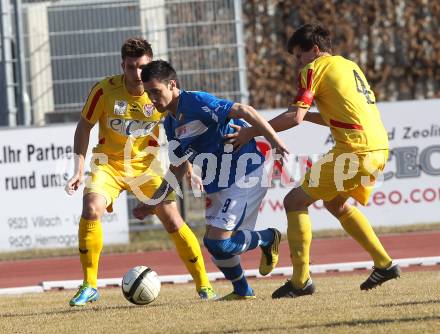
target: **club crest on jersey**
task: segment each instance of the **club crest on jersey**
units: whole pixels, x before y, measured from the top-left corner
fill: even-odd
[[[151,117],[155,108],[153,104],[145,104],[143,107],[143,114],[147,117]]]
[[[123,115],[126,113],[128,105],[127,101],[123,100],[115,100],[114,109],[114,114],[119,115]]]

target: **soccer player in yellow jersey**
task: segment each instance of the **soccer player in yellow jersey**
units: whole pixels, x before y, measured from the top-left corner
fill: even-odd
[[[159,132],[158,124],[163,115],[156,110],[144,90],[140,75],[143,66],[152,61],[153,53],[150,44],[142,38],[130,38],[123,44],[121,50],[123,74],[105,78],[93,87],[82,111],[74,136],[75,171],[73,176],[66,185],[67,194],[72,194],[84,180],[84,163],[91,130],[95,124],[99,122],[99,143],[93,150],[91,177],[86,181],[83,199],[83,208],[78,231],[80,259],[84,276],[83,284],[70,302],[70,306],[81,306],[98,299],[97,283],[98,265],[103,243],[102,228],[100,220],[105,210],[112,211],[112,204],[123,190],[131,191],[141,200],[151,198],[163,180],[160,169],[153,165],[158,146],[157,140]],[[214,299],[216,295],[208,280],[200,247],[198,240],[179,214],[173,192],[164,201],[157,205],[155,212],[175,243],[179,255],[195,281],[197,291],[201,299]]]
[[[293,267],[293,276],[287,282],[272,294],[272,298],[295,297],[314,294],[315,287],[310,277],[309,266],[309,255],[312,236],[308,207],[317,200],[323,200],[325,208],[340,221],[343,228],[370,254],[374,261],[374,270],[367,280],[360,285],[361,290],[369,290],[389,280],[400,276],[400,267],[393,263],[364,215],[355,207],[348,204],[347,199],[352,197],[366,206],[378,173],[383,170],[388,157],[388,138],[375,103],[375,98],[362,71],[355,63],[340,56],[332,56],[331,51],[330,31],[319,25],[306,24],[295,31],[288,42],[288,51],[294,55],[300,70],[298,92],[294,101],[287,111],[269,122],[276,131],[282,131],[294,127],[304,120],[330,127],[335,143],[334,148],[313,165],[306,175],[303,184],[289,192],[284,199],[284,206],[287,214],[288,224],[287,232]],[[251,128],[241,128],[238,134],[228,136],[230,141],[237,147],[259,133]],[[307,113],[314,100],[320,113]]]

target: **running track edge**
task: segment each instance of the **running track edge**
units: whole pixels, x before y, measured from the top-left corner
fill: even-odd
[[[35,286],[30,286],[10,288],[4,288],[0,289],[0,295],[13,295],[31,293],[39,293],[51,290],[75,289],[82,284],[82,280],[65,280],[63,281],[44,281]],[[373,265],[373,261],[365,261],[361,262],[336,263],[330,264],[310,265],[310,272],[313,274],[320,274],[340,272],[350,272],[358,270],[366,270],[371,269]],[[402,267],[417,266],[433,266],[440,265],[440,255],[433,257],[426,257],[399,259],[394,259],[393,263],[398,264]],[[159,276],[161,283],[171,284],[185,283],[192,282],[192,277],[188,274],[183,275],[163,275]],[[121,287],[122,278],[107,278],[98,280],[98,288],[111,287]],[[274,269],[272,273],[265,277],[276,276],[291,276],[292,272],[292,267],[280,267]],[[210,281],[223,280],[225,276],[220,272],[207,273]],[[246,277],[257,278],[264,277],[258,273],[258,269],[245,270]]]

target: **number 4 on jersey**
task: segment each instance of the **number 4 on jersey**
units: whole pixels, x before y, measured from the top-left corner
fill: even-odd
[[[357,70],[353,70],[355,80],[356,84],[357,91],[365,96],[366,99],[368,104],[373,104],[376,102],[370,98],[370,96],[371,92],[367,89],[365,84],[361,77],[360,76],[356,71]]]

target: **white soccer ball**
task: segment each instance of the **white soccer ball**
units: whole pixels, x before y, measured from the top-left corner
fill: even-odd
[[[130,302],[137,305],[144,305],[148,304],[152,302],[158,297],[160,290],[161,285],[160,280],[156,272],[150,268],[145,266],[136,266],[128,271],[124,276],[122,280],[122,291],[125,298]]]

